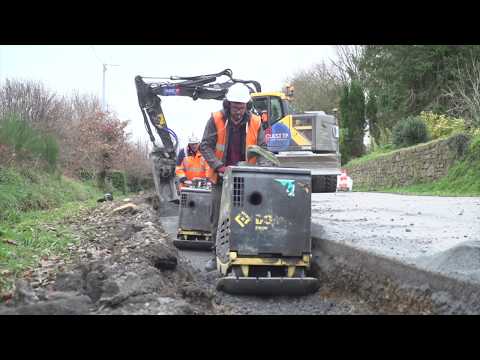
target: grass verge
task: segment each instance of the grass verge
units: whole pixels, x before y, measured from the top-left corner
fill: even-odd
[[[68,253],[68,247],[76,243],[77,241],[68,227],[67,220],[79,215],[82,210],[95,207],[97,202],[94,198],[86,201],[66,203],[56,209],[31,211],[21,214],[15,223],[1,224],[0,229],[0,293],[7,291],[11,288],[15,279],[19,277],[26,271],[36,267],[41,260],[54,256],[66,257]]]
[[[34,172],[28,169],[0,168],[0,293],[10,289],[15,278],[19,277],[25,271],[36,266],[42,258],[53,256],[63,256],[67,253],[69,245],[76,242],[67,225],[67,219],[77,216],[82,210],[96,206],[96,198],[102,195],[100,191],[92,185],[50,174]]]

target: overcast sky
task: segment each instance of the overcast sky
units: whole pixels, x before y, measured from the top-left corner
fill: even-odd
[[[6,78],[41,80],[50,90],[63,95],[69,95],[75,90],[84,93],[95,94],[102,98],[102,63],[121,65],[117,67],[109,67],[106,73],[106,99],[110,110],[115,111],[122,120],[130,120],[129,130],[135,138],[147,138],[137,98],[134,82],[135,75],[150,76],[191,76],[218,72],[228,68],[232,69],[234,78],[256,80],[260,82],[264,91],[280,91],[286,79],[302,69],[306,69],[323,60],[327,61],[335,57],[335,47],[328,45],[323,46],[277,45],[234,46],[226,45],[213,46],[201,45],[196,46],[186,45],[173,46],[157,45],[147,46],[131,45],[70,45],[66,46],[54,45],[35,45],[27,46],[1,45],[0,50],[0,82],[4,82]],[[163,97],[162,104],[168,126],[178,134],[182,145],[193,131],[200,137],[211,112],[220,109],[221,102],[213,100],[193,100],[187,97]]]

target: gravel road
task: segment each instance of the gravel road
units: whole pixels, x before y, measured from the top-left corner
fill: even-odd
[[[439,254],[465,242],[480,241],[480,197],[455,197],[411,196],[377,193],[353,193],[313,194],[312,199],[312,222],[322,226],[324,230],[324,236],[329,240],[341,242],[382,255],[394,258],[409,263],[417,263],[416,258]]]

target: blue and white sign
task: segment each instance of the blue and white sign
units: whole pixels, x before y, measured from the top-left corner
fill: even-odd
[[[167,96],[176,96],[178,93],[177,89],[174,85],[173,87],[167,87],[163,88],[163,91],[162,95]]]
[[[291,134],[289,128],[285,125],[281,123],[277,123],[272,126],[272,130],[270,136],[267,135],[268,138],[267,141],[268,150],[276,152],[286,150],[290,144]]]

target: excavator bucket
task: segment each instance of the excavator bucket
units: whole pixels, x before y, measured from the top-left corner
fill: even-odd
[[[217,285],[217,289],[231,294],[258,295],[273,295],[277,296],[281,295],[292,296],[306,295],[317,291],[320,285],[319,280],[312,277],[294,278],[282,277],[278,278],[266,277],[238,277],[230,276],[220,279]]]
[[[173,201],[178,201],[179,198],[175,184],[175,168],[176,162],[174,158],[165,158],[165,153],[161,149],[152,152],[150,156],[152,160],[152,170],[156,191],[161,204]]]

